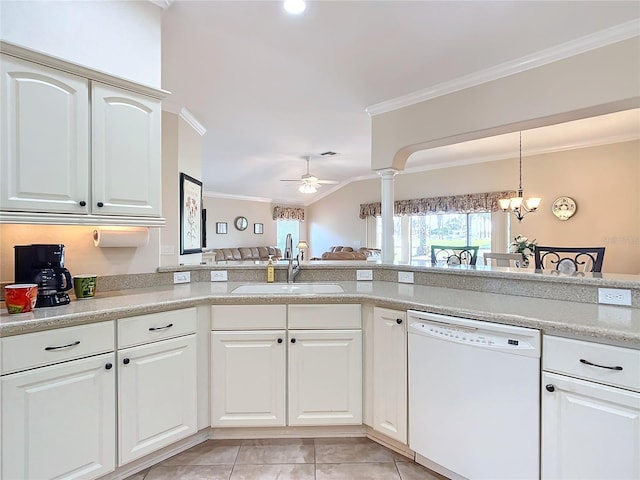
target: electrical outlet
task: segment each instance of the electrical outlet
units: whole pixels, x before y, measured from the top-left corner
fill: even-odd
[[[211,282],[226,282],[228,279],[227,271],[225,270],[218,270],[216,271],[212,271],[210,272],[210,276]]]
[[[398,282],[401,283],[406,283],[413,284],[414,282],[414,276],[413,272],[398,272]]]
[[[190,283],[190,272],[186,271],[187,272],[174,272],[174,284],[185,283]]]
[[[631,290],[627,289],[603,288],[598,288],[598,302],[601,304],[606,304],[627,306],[631,306],[632,303],[631,298]]]
[[[359,281],[372,281],[373,279],[373,271],[371,270],[362,270],[358,269],[356,272],[356,279]]]

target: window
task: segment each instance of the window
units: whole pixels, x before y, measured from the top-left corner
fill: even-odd
[[[277,247],[281,249],[283,256],[285,251],[286,243],[286,238],[289,232],[292,236],[294,252],[299,240],[299,226],[300,222],[297,220],[277,220],[276,225]]]
[[[417,216],[394,216],[394,261],[430,261],[430,249],[432,244],[443,245],[475,245],[479,246],[478,258],[480,258],[483,252],[491,251],[492,220],[490,211],[489,212],[471,213],[437,214]],[[376,238],[379,246],[381,242],[381,217],[376,217]]]

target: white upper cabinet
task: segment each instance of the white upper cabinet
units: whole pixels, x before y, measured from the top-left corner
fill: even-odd
[[[2,91],[1,96],[2,112],[0,133],[2,137],[0,209],[18,211],[74,213],[89,213],[89,121],[88,80],[83,78],[2,54],[1,70],[2,74]]]
[[[3,139],[0,161],[0,223],[10,223],[161,226],[166,222],[161,216],[161,99],[166,93],[19,48],[0,43],[3,52],[1,66],[1,98],[0,133]]]
[[[92,159],[93,213],[103,215],[159,216],[161,211],[161,102],[155,99],[92,81]]]

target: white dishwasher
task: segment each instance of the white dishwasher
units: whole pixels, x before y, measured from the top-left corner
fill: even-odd
[[[541,342],[538,330],[471,320],[449,316],[408,310],[409,397],[409,447],[416,452],[416,461],[452,479],[491,480],[531,480],[540,478],[539,432],[540,404],[539,399]]]

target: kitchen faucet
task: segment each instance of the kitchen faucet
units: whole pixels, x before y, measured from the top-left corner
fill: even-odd
[[[285,259],[288,260],[287,278],[287,283],[293,283],[295,280],[295,278],[299,273],[301,269],[298,256],[295,257],[296,265],[293,265],[294,260],[293,253],[293,246],[292,235],[289,233],[286,238],[285,252],[284,255]]]

